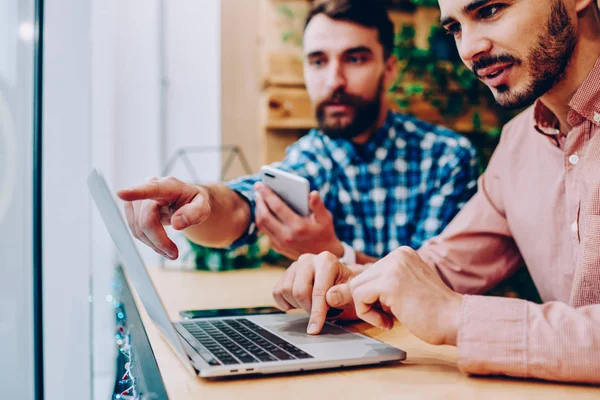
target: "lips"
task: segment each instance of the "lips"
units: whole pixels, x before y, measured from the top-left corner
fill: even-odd
[[[480,69],[476,71],[478,77],[487,85],[491,87],[496,87],[503,84],[507,83],[510,71],[514,65],[511,63],[505,63],[503,64],[499,64],[489,67]]]
[[[334,113],[342,113],[348,111],[350,108],[350,106],[346,104],[340,103],[330,103],[325,105],[325,108],[329,111],[333,112]]]

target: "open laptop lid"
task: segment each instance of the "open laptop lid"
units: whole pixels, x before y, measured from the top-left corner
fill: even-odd
[[[194,371],[183,347],[179,337],[169,317],[148,274],[147,270],[126,224],[103,176],[95,168],[90,174],[87,181],[88,186],[95,204],[119,252],[129,279],[133,284],[148,314],[177,354],[192,373]]]

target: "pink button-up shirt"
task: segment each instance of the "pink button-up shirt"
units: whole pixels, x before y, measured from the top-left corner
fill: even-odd
[[[436,269],[448,285],[458,292],[465,293],[458,336],[459,366],[465,372],[475,374],[497,374],[553,380],[600,383],[600,58],[571,101],[568,119],[573,129],[564,136],[558,130],[558,120],[540,101],[506,125],[499,144],[484,175],[480,178],[479,191],[441,235],[433,239],[418,251],[424,260]],[[540,305],[517,299],[478,296],[516,271],[525,262],[544,302]]]

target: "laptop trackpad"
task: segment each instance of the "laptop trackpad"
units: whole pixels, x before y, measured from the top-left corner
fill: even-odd
[[[341,328],[331,324],[326,324],[319,335],[308,335],[306,331],[309,319],[307,315],[274,315],[254,316],[250,318],[273,332],[297,345],[322,344],[325,342],[334,342],[364,340],[364,337],[346,331]]]

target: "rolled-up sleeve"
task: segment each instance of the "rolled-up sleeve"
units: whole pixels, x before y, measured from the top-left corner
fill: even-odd
[[[255,223],[255,212],[256,200],[254,186],[255,183],[260,181],[261,179],[259,174],[255,174],[227,182],[226,185],[233,190],[249,204],[250,216],[249,224],[244,234],[228,247],[232,248],[236,248],[246,244],[255,242],[257,237],[257,231]]]
[[[558,381],[600,384],[600,305],[592,305],[576,308],[560,302],[549,302],[541,305],[518,299],[466,295],[463,300],[458,338],[459,367],[464,373],[484,375],[502,375]]]

